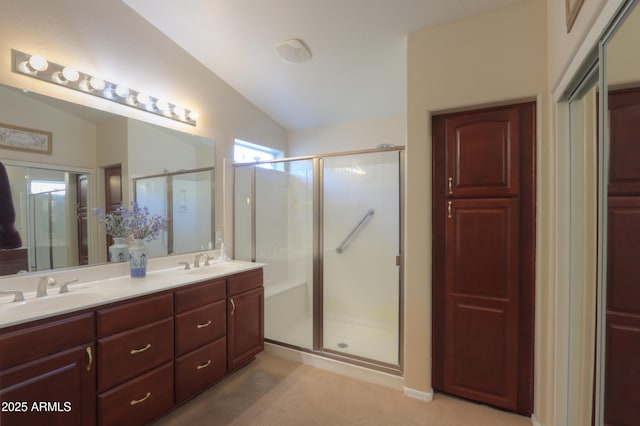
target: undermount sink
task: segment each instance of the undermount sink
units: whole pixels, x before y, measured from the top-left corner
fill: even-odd
[[[204,266],[188,270],[187,273],[192,274],[203,275],[216,274],[229,273],[237,271],[241,266],[241,265],[229,262],[228,263],[214,264],[208,266]]]
[[[20,302],[13,302],[0,305],[0,315],[7,314],[11,315],[16,314],[40,314],[54,312],[60,310],[67,309],[99,302],[106,299],[107,293],[99,291],[83,291],[81,292],[71,292],[63,294],[55,294],[48,296],[28,299]]]

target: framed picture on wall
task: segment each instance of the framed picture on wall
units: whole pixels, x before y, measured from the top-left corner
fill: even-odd
[[[24,151],[46,154],[51,154],[52,150],[52,133],[43,131],[14,126],[0,123],[0,148]]]
[[[584,0],[565,0],[566,4],[566,17],[567,33],[569,33],[577,17]]]

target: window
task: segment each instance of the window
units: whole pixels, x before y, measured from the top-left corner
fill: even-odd
[[[56,192],[63,195],[65,194],[66,186],[64,182],[49,181],[37,180],[33,180],[30,184],[30,188],[31,194],[35,194],[51,192]]]
[[[235,139],[234,148],[234,161],[240,163],[247,163],[267,161],[278,159],[283,157],[283,152],[278,150],[255,144],[238,139]],[[277,164],[270,163],[272,164],[262,164],[258,166],[260,167],[274,169],[280,169]]]

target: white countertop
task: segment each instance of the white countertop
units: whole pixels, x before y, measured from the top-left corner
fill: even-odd
[[[199,282],[260,268],[265,264],[239,261],[212,261],[209,266],[193,267],[193,255],[182,255],[159,259],[150,259],[146,278],[130,278],[128,270],[128,263],[93,266],[47,273],[17,275],[0,279],[0,290],[19,290],[24,292],[25,302],[12,302],[14,296],[0,296],[0,329],[31,321],[90,308]],[[40,277],[45,275],[53,276],[59,284],[48,288],[48,296],[35,298],[35,290]],[[78,281],[68,285],[69,293],[59,294],[60,284],[77,279]],[[185,271],[183,266],[175,266],[181,261],[191,262],[191,269]]]

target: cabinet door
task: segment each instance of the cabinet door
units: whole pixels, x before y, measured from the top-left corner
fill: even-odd
[[[446,320],[444,369],[444,391],[511,410],[515,410],[517,406],[518,388],[519,236],[517,199],[458,200],[454,201],[446,222],[446,256],[445,310]]]
[[[82,426],[96,424],[96,412],[95,393],[96,379],[94,365],[95,346],[91,345],[83,345],[58,353],[0,372],[0,399],[2,406],[0,413],[0,423],[4,426],[62,425],[66,426],[73,425]]]
[[[519,140],[520,124],[518,108],[507,107],[501,109],[487,110],[462,114],[447,118],[445,126],[446,150],[446,187],[442,188],[449,197],[496,197],[517,195],[519,191]]]
[[[264,289],[261,287],[228,298],[227,315],[228,370],[231,371],[245,364],[264,349]]]

